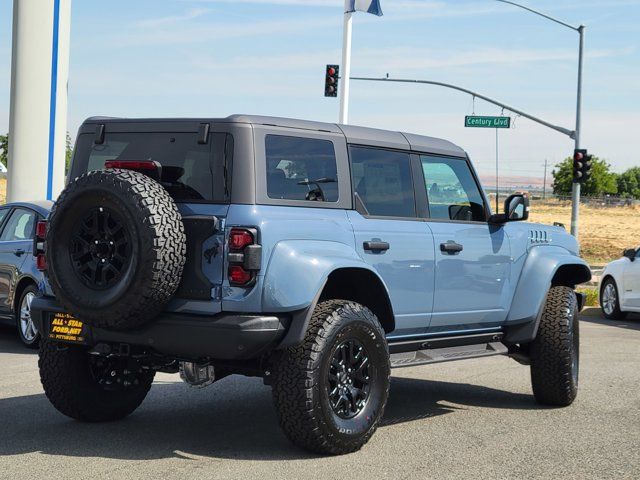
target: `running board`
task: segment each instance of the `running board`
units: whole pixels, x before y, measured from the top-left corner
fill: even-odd
[[[437,341],[423,341],[418,350],[407,351],[408,344],[389,345],[391,353],[390,358],[392,368],[407,367],[435,363],[508,354],[508,348],[500,341],[502,336],[493,334],[488,341],[480,343],[471,343],[475,336],[454,337]],[[462,343],[454,346],[450,344],[456,342]]]

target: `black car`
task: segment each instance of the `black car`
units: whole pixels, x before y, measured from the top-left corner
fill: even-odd
[[[31,302],[38,292],[38,286],[43,280],[43,273],[37,270],[35,258],[32,254],[36,223],[47,217],[53,203],[45,200],[36,202],[28,202],[12,203],[0,206],[0,319],[11,322],[17,326],[19,338],[26,346],[35,347],[39,344],[40,335],[31,318]]]

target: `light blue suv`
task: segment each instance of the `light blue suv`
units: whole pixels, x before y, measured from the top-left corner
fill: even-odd
[[[239,115],[218,119],[146,119],[90,118],[79,130],[69,183],[55,204],[47,223],[38,224],[34,253],[48,280],[44,294],[32,302],[32,315],[43,335],[39,365],[45,392],[57,410],[81,421],[110,421],[131,414],[145,398],[157,371],[179,373],[188,384],[203,387],[228,374],[258,376],[273,387],[274,402],[285,434],[297,445],[315,452],[337,455],[357,450],[372,436],[383,415],[389,391],[390,368],[505,354],[530,367],[534,396],[542,404],[570,405],[577,394],[579,357],[578,314],[584,299],[573,288],[591,278],[589,267],[578,255],[578,243],[561,228],[527,223],[529,204],[525,194],[508,197],[502,214],[493,214],[467,154],[455,144],[436,138],[350,126],[277,118]]]

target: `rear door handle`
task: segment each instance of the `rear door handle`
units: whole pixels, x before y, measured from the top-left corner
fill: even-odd
[[[25,252],[25,250],[23,249],[16,249],[14,252],[14,253],[16,256],[20,256],[24,254]]]
[[[364,250],[376,252],[385,251],[389,249],[391,245],[387,242],[381,241],[365,241],[364,243],[363,241],[363,246]]]
[[[448,241],[445,243],[441,243],[440,245],[440,249],[441,251],[450,255],[456,255],[462,251],[463,250],[463,246],[453,241]]]

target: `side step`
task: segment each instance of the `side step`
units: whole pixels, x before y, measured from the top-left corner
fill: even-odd
[[[483,334],[430,340],[419,342],[407,342],[389,345],[391,365],[392,368],[407,367],[441,362],[508,354],[508,349],[501,341],[502,334]]]

